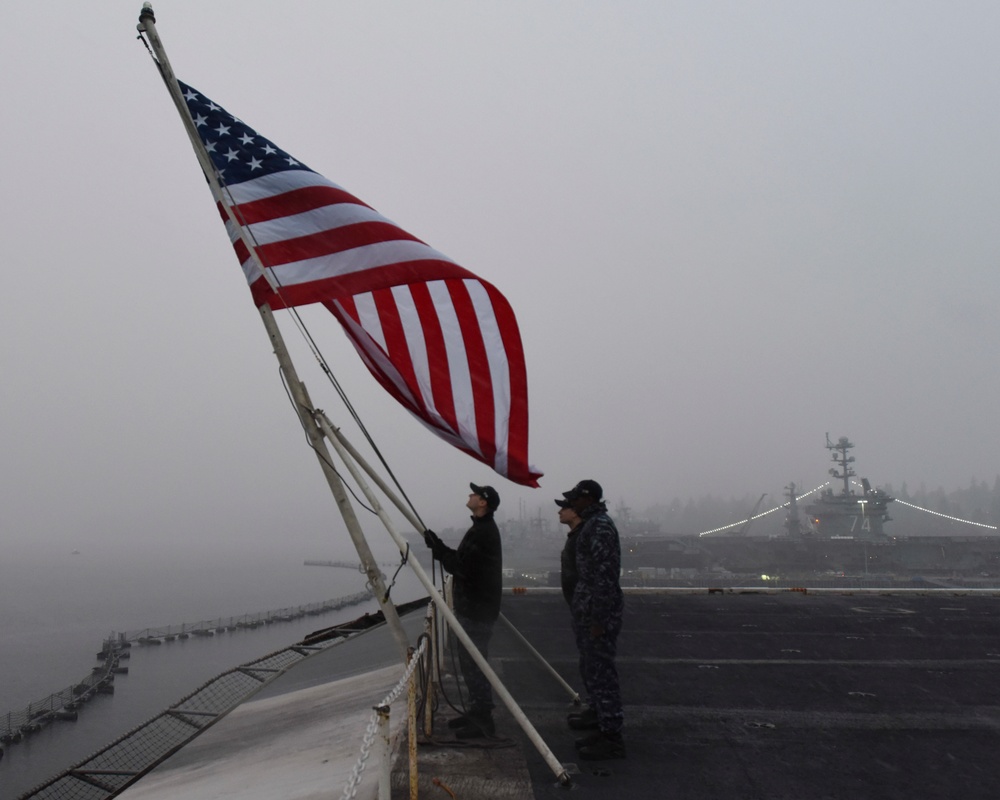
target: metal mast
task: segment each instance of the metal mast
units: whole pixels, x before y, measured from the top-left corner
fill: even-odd
[[[843,480],[843,496],[847,497],[850,493],[849,486],[850,478],[855,477],[856,473],[850,466],[856,459],[852,456],[848,456],[847,452],[855,446],[845,437],[840,437],[836,443],[831,443],[828,432],[826,438],[826,448],[832,451],[831,456],[833,461],[839,465],[840,469],[830,468],[829,473],[832,477]]]
[[[784,524],[788,536],[798,538],[801,534],[801,526],[798,511],[796,485],[793,481],[789,486],[785,487],[786,495],[788,499],[788,512]]]

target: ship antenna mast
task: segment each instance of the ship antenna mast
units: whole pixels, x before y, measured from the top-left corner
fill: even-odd
[[[848,456],[847,452],[855,446],[845,437],[840,437],[836,443],[831,443],[828,432],[826,438],[826,448],[832,451],[831,458],[841,469],[830,468],[829,473],[832,477],[843,480],[843,496],[849,496],[849,484],[850,478],[855,477],[856,473],[850,466],[856,459],[852,456]]]
[[[786,496],[788,499],[788,512],[785,519],[784,526],[789,536],[798,538],[801,534],[801,530],[798,511],[796,485],[793,481],[789,486],[785,487]]]

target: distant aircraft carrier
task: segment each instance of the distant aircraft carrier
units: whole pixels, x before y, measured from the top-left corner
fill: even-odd
[[[885,491],[873,487],[866,477],[855,483],[854,457],[848,454],[855,445],[844,436],[832,443],[828,436],[826,445],[836,466],[830,469],[831,476],[840,483],[840,491],[825,487],[817,498],[801,509],[795,483],[786,487],[786,515],[781,536],[750,536],[746,532],[756,513],[756,507],[744,524],[697,536],[626,536],[623,546],[623,564],[629,575],[644,584],[678,585],[686,580],[702,581],[711,575],[744,576],[743,584],[752,579],[799,581],[848,577],[910,580],[920,576],[983,579],[1000,577],[1000,537],[994,527],[980,526],[981,536],[896,536],[886,532],[885,524],[891,521],[888,506],[896,500]]]

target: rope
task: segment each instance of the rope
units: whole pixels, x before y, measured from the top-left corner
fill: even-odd
[[[401,554],[401,559],[392,578],[390,583],[386,588],[384,599],[386,602],[389,600],[391,591],[394,586],[399,573],[408,561],[410,550],[409,544],[407,541],[405,553]]]
[[[463,715],[468,713],[469,707],[463,692],[461,682],[457,679],[461,672],[458,654],[458,647],[465,647],[456,640],[453,632],[449,630],[448,635],[450,639],[449,644],[443,648],[435,648],[432,652],[439,675],[443,675],[445,671],[443,660],[443,650],[449,652],[451,673],[454,678],[457,695],[457,700],[450,697],[443,680],[438,686],[441,697],[446,705],[457,714]],[[433,610],[438,625],[442,624],[437,611],[436,605]],[[437,565],[440,562],[434,561],[433,564]]]
[[[309,436],[309,432],[301,415],[286,381],[284,373],[279,367],[279,379],[286,392],[287,397],[299,420],[307,445],[316,455],[337,477],[359,506],[372,515],[376,515],[375,510],[367,505],[358,495],[326,453],[314,445]],[[319,409],[306,409],[311,415],[318,411],[322,413]]]
[[[358,789],[377,731],[380,713],[388,713],[389,708],[406,687],[414,671],[422,659],[428,640],[424,638],[410,660],[406,670],[395,687],[379,704],[375,706],[362,740],[360,755],[351,772],[350,777],[342,795],[342,800],[348,800],[357,796]]]
[[[296,308],[288,308],[299,332],[320,368],[340,398],[348,412],[386,471],[393,484],[399,492],[401,496],[423,527],[425,527],[419,513],[403,488],[345,391],[336,377],[310,331],[301,318]]]

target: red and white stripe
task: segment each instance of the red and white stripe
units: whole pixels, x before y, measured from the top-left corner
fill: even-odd
[[[338,318],[367,367],[385,389],[436,434],[518,484],[536,486],[541,473],[529,465],[527,453],[528,425],[526,372],[520,336],[512,309],[498,290],[388,220],[332,182],[313,172],[301,169],[279,172],[224,188],[232,216],[219,207],[257,305],[268,304],[274,309],[321,302]]]

